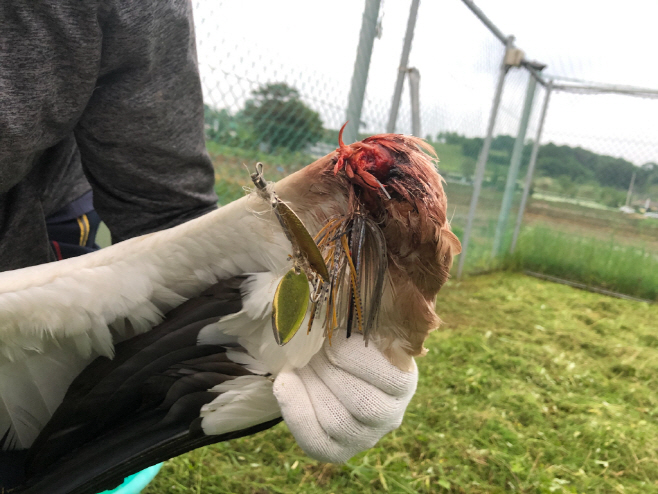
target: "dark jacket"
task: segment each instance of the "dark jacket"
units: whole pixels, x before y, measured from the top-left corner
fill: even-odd
[[[45,219],[93,188],[95,209],[108,226],[115,242],[182,223],[215,208],[214,173],[204,145],[202,94],[197,63],[191,4],[186,0],[3,0],[0,4],[0,270],[14,269],[55,259],[46,232]]]

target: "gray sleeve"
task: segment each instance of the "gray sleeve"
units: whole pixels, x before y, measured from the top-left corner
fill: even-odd
[[[89,189],[82,173],[72,132],[92,93],[97,78],[102,39],[97,22],[97,7],[95,1],[65,0],[0,0],[0,272],[55,260],[48,235],[45,217],[64,199],[72,199]]]
[[[191,4],[189,0],[119,0],[101,3],[98,21],[103,37],[99,74],[96,86],[74,131],[85,171],[94,191],[94,206],[111,231],[114,242],[178,224],[216,208],[217,199],[213,190],[214,172],[205,148],[202,94],[197,64]]]

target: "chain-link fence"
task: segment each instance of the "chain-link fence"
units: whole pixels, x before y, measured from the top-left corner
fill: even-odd
[[[616,209],[625,205],[628,213],[635,210],[639,213],[654,209],[653,204],[643,208],[648,199],[651,204],[658,199],[658,178],[652,172],[658,159],[658,141],[655,136],[658,131],[658,99],[645,98],[619,94],[583,94],[577,89],[557,90],[552,97],[542,140],[545,144],[540,149],[533,197],[543,197],[591,207]]]
[[[289,0],[278,2],[276,10],[261,12],[256,21],[231,3],[196,2],[195,7],[198,52],[206,105],[206,124],[209,150],[215,162],[218,176],[217,189],[222,203],[238,197],[248,177],[240,163],[260,159],[285,174],[336,148],[338,130],[345,121],[365,3],[339,2],[323,12],[322,22],[301,22],[295,36],[298,42],[290,42],[277,24],[266,20],[299,9],[301,3]],[[440,159],[439,170],[447,180],[453,224],[458,233],[463,232],[472,191],[473,169],[486,128],[499,68],[505,49],[460,2],[440,4],[425,3],[417,20],[408,67],[415,67],[420,73],[421,136],[434,142]],[[374,42],[359,128],[360,136],[385,132],[409,13],[409,2],[383,2],[376,15],[379,36]],[[494,144],[482,199],[486,213],[476,217],[470,266],[484,268],[489,261],[497,212],[505,179],[505,166],[509,159],[509,140],[498,140]],[[525,73],[515,71],[509,75],[496,130],[497,134],[516,134],[525,85]],[[396,132],[411,133],[412,122],[408,83],[406,79],[395,128]],[[456,39],[453,31],[437,29],[436,19],[448,19],[463,26]],[[333,26],[340,26],[340,37],[334,34]],[[444,50],[443,46],[456,46],[460,49]]]
[[[272,19],[294,9],[299,2],[278,2],[275,7],[261,2],[256,5],[240,7],[231,2],[217,2],[204,1],[195,3],[195,17],[198,53],[206,106],[206,121],[209,140],[222,146],[245,150],[255,150],[272,154],[283,154],[307,150],[317,143],[332,142],[329,129],[338,129],[343,123],[353,60],[349,63],[330,55],[330,51],[314,53],[313,60],[302,61],[312,54],[304,40],[317,35],[315,30],[301,29],[293,36],[288,32],[282,32]],[[318,58],[324,58],[327,64],[338,64],[341,70],[325,72],[315,64]],[[354,47],[358,36],[358,15],[354,15],[356,35],[352,41]],[[258,16],[249,15],[255,7],[260,11]],[[303,25],[308,28],[311,22]]]
[[[650,217],[658,205],[658,92],[598,85],[566,79],[579,73],[541,75],[542,66],[523,60],[508,65],[487,153],[483,154],[507,39],[493,24],[483,23],[469,8],[471,1],[422,2],[413,33],[413,42],[405,72],[414,67],[420,74],[420,135],[433,143],[439,156],[439,170],[445,178],[453,227],[468,248],[461,264],[464,273],[480,272],[506,264],[565,276],[566,268],[551,267],[552,256],[535,258],[529,253],[553,242],[609,243],[610,251],[635,250],[625,257],[642,256],[641,270],[650,269],[658,251],[658,220]],[[346,121],[355,75],[367,70],[367,83],[360,113],[359,136],[386,132],[411,2],[338,0],[321,7],[294,0],[255,4],[201,0],[194,5],[198,50],[205,99],[208,148],[216,166],[218,195],[223,203],[240,196],[249,177],[241,165],[257,159],[269,164],[273,180],[336,148],[338,129]],[[550,80],[552,89],[543,131],[537,148],[515,257],[508,256],[524,185]],[[407,79],[394,131],[404,133],[412,132],[412,116]],[[377,35],[371,52],[357,60],[370,62],[355,67],[360,38],[367,23]],[[531,76],[539,81],[527,119],[522,118]],[[579,281],[602,284],[592,272],[603,268],[593,265],[577,277]],[[610,264],[621,265],[607,253]],[[586,254],[576,263],[588,263]],[[295,22],[280,20],[293,15]],[[622,290],[612,282],[608,287]]]
[[[516,255],[516,261],[522,268],[652,300],[658,298],[658,181],[658,141],[655,136],[658,131],[658,95],[631,88],[615,88],[613,93],[606,85],[593,85],[586,90],[580,82],[564,81],[559,78],[552,83],[554,88],[546,118],[532,186],[532,197],[525,211],[520,240],[521,251]]]

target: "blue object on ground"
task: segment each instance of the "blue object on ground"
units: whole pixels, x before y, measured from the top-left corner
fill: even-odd
[[[125,478],[123,483],[114,489],[104,491],[98,494],[139,494],[157,474],[164,463],[160,463],[150,467],[137,473]]]

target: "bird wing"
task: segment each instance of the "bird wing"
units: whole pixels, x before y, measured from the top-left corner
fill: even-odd
[[[82,357],[89,357],[93,353],[112,357],[114,339],[144,332],[161,321],[164,313],[199,293],[219,280],[246,273],[280,270],[290,252],[290,246],[272,214],[254,214],[254,209],[263,208],[263,201],[251,194],[216,211],[174,228],[125,241],[89,255],[0,274],[0,362],[16,361],[47,350],[54,344],[74,347]]]
[[[145,332],[161,322],[165,313],[220,281],[251,272],[277,272],[287,261],[290,246],[272,215],[253,213],[259,206],[258,198],[248,196],[214,212],[175,228],[126,241],[89,255],[0,274],[0,434],[2,450],[27,449],[53,414],[74,378],[97,356],[113,357],[115,343]]]
[[[221,281],[169,312],[162,322],[149,331],[117,344],[114,359],[99,357],[74,379],[61,404],[30,448],[24,465],[26,492],[75,493],[96,492],[116,486],[126,476],[146,467],[204,445],[256,432],[276,424],[280,419],[279,407],[272,393],[272,381],[260,362],[251,357],[232,335],[215,336],[215,344],[198,344],[199,332],[210,325],[221,324],[221,320],[242,310],[242,286],[248,277],[240,276]],[[213,435],[206,434],[203,421],[213,415]]]
[[[271,325],[271,301],[277,281],[290,267],[291,247],[269,205],[253,194],[206,215],[172,229],[129,240],[86,256],[0,274],[0,484],[41,480],[51,493],[61,483],[61,492],[84,492],[100,483],[117,481],[126,474],[201,445],[252,432],[278,421],[279,412],[268,373],[273,375],[290,362],[304,365],[321,346],[322,337],[319,331],[311,339],[283,347],[276,346]],[[80,479],[74,487],[67,479]]]

